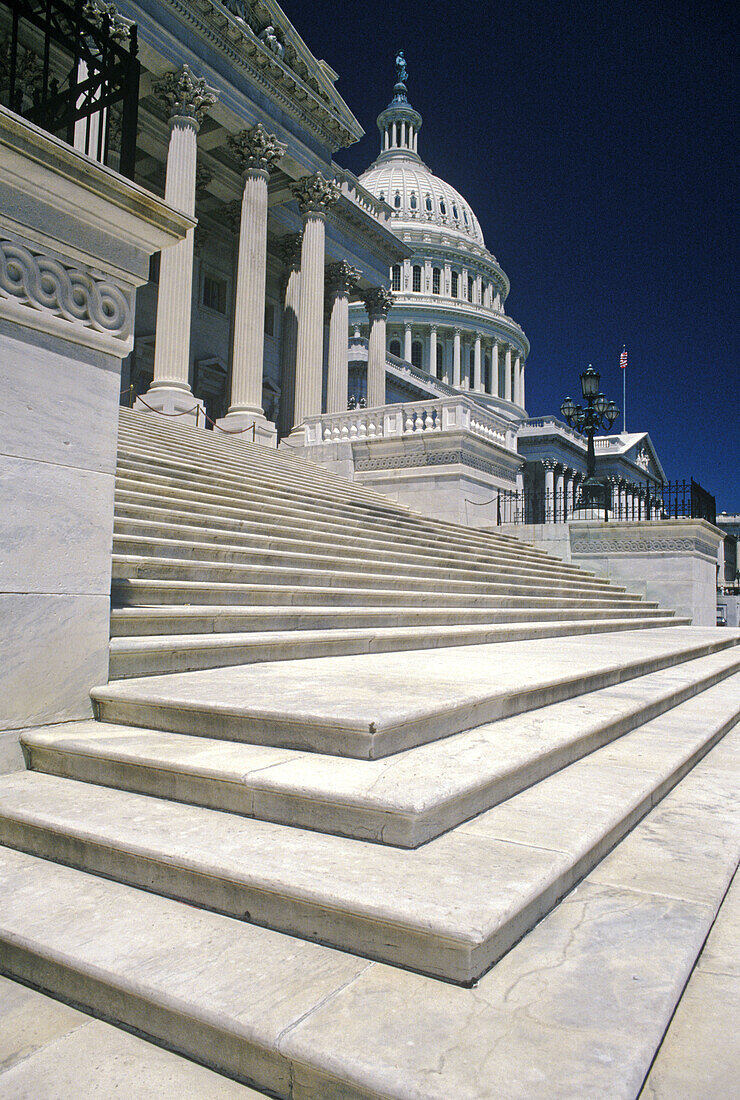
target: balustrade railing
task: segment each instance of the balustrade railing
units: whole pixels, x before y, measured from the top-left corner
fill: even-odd
[[[398,403],[374,409],[356,408],[345,412],[308,418],[306,422],[306,442],[312,444],[408,436],[426,433],[439,433],[465,431],[494,445],[510,450],[515,450],[514,436],[507,422],[480,408],[472,399],[459,395],[454,397],[434,398],[419,401]]]
[[[716,499],[692,479],[665,483],[647,482],[640,484],[607,484],[605,520],[626,522],[640,522],[662,519],[704,519],[712,523],[716,522]],[[578,497],[578,486],[571,489],[557,490],[536,490],[526,487],[521,492],[501,490],[489,503],[496,504],[497,524],[546,524],[566,522],[573,517]]]

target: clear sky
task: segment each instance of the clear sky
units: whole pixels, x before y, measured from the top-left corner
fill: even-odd
[[[488,245],[512,281],[506,311],[521,324],[532,343],[527,372],[527,405],[530,416],[557,412],[565,394],[577,395],[580,371],[590,362],[602,372],[602,388],[622,406],[621,347],[628,345],[627,429],[649,431],[670,479],[695,478],[717,497],[718,510],[740,511],[740,367],[738,359],[737,139],[738,91],[733,62],[738,36],[737,6],[727,2],[643,0],[509,0],[493,3],[486,0],[282,0],[282,5],[311,50],[341,74],[337,87],[367,133],[361,142],[337,155],[337,161],[359,174],[380,150],[375,118],[391,99],[397,49],[406,51],[410,102],[424,115],[418,150],[431,169],[461,191],[478,215]]]

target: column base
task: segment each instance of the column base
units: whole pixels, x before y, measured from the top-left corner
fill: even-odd
[[[148,413],[153,416],[160,415],[163,420],[169,420],[174,423],[180,422],[185,424],[206,427],[205,406],[202,400],[194,396],[190,389],[161,386],[150,388],[143,397],[137,397],[133,407],[134,411]]]
[[[225,437],[232,434],[235,439],[250,442],[254,441],[262,446],[277,449],[277,432],[276,425],[265,417],[263,411],[253,412],[241,411],[229,411],[226,416],[216,421],[214,435]]]

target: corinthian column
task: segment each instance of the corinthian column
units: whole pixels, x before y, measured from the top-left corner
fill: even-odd
[[[459,327],[455,327],[453,337],[453,377],[452,384],[455,388],[459,389],[461,385],[461,331]]]
[[[360,271],[343,261],[329,266],[326,274],[329,297],[329,335],[327,389],[327,414],[346,411],[348,398],[348,334],[349,292],[356,286],[360,276]]]
[[[378,287],[366,291],[363,296],[370,323],[368,350],[367,385],[367,404],[371,409],[386,404],[385,383],[386,351],[386,319],[393,302],[393,296],[390,290],[383,287]]]
[[[492,356],[491,365],[492,383],[491,390],[493,396],[502,396],[500,392],[499,367],[499,346],[495,338],[492,345]]]
[[[300,233],[284,235],[279,242],[279,253],[285,265],[285,271],[282,284],[283,314],[282,318],[280,356],[281,368],[281,387],[279,432],[282,438],[292,429],[295,399],[295,377],[300,287],[300,262],[302,237]]]
[[[481,356],[481,334],[476,332],[474,344],[474,363],[473,382],[472,389],[476,392],[480,393],[482,389]]]
[[[321,415],[323,349],[325,250],[325,221],[328,212],[339,199],[340,191],[336,181],[327,179],[319,172],[312,176],[303,178],[293,185],[292,189],[303,218],[303,233],[301,257],[301,288],[297,340],[294,427],[299,427],[307,416]]]
[[[240,432],[254,425],[254,440],[268,446],[276,446],[276,427],[264,417],[262,406],[265,294],[267,250],[268,185],[269,173],[285,153],[286,147],[263,128],[261,123],[228,138],[228,145],[243,169],[244,187],[241,208],[234,317],[231,375],[231,393],[228,413],[217,425],[225,431]]]
[[[507,345],[505,355],[505,391],[504,396],[506,401],[512,402],[512,350],[511,346]]]
[[[194,230],[189,230],[184,240],[161,253],[153,382],[143,401],[137,402],[136,408],[145,412],[148,407],[171,415],[191,411],[194,420],[198,409],[198,417],[205,426],[202,403],[193,396],[189,383],[189,359],[194,241]],[[197,151],[197,134],[206,112],[217,100],[217,93],[185,65],[180,71],[165,74],[155,85],[155,91],[166,103],[169,113],[170,134],[167,158],[165,200],[168,204],[193,216],[195,212]]]

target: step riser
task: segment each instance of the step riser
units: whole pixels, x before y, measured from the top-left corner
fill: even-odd
[[[113,580],[112,591],[113,606],[117,608],[178,605],[241,606],[275,606],[312,607],[369,605],[374,607],[408,605],[431,608],[460,607],[461,598],[458,594],[420,590],[409,592],[402,589],[362,589],[354,587],[318,588],[307,585],[234,585],[219,587],[173,582],[159,584],[156,580],[132,581],[129,577]],[[543,588],[542,594],[532,595],[530,589],[521,590],[522,586],[502,586],[499,594],[476,593],[465,596],[465,607],[476,608],[519,606],[537,608],[546,605],[546,601],[566,601],[569,606],[593,606],[554,587]],[[613,604],[601,601],[604,606],[622,606],[617,593]],[[644,604],[648,610],[654,605]]]
[[[154,852],[143,855],[86,836],[60,833],[8,817],[0,817],[0,841],[7,846],[89,872],[96,873],[243,920],[315,942],[322,943],[463,985],[473,983],[524,935],[614,847],[737,722],[734,717],[709,733],[702,745],[627,810],[608,832],[592,840],[590,849],[566,865],[555,866],[534,897],[505,920],[487,939],[476,945],[439,936],[432,928],[421,933],[414,928],[397,922],[381,922],[358,911],[324,907],[320,901],[281,893],[247,879],[236,881],[220,876],[215,869],[203,871],[159,858]]]
[[[114,611],[111,621],[111,638],[148,637],[163,635],[244,632],[283,630],[356,628],[426,627],[435,625],[452,626],[527,622],[532,620],[531,608],[493,610],[457,610],[449,613],[435,611],[428,615],[405,612],[400,614],[393,611],[357,611],[348,616],[310,614],[303,611],[279,613],[271,612],[263,617],[254,614],[242,615],[223,612],[217,615],[155,616],[127,620]],[[537,621],[554,621],[575,619],[645,618],[645,605],[615,607],[604,606],[595,608],[571,607],[538,608]]]
[[[432,649],[549,637],[558,637],[675,625],[675,618],[597,619],[585,622],[573,611],[573,618],[541,625],[511,623],[507,628],[505,638],[486,627],[463,628],[453,638],[443,635],[427,637],[414,633],[388,639],[378,635],[369,634],[356,638],[303,638],[298,630],[294,637],[276,642],[260,639],[244,644],[230,644],[224,639],[220,645],[199,646],[186,643],[187,635],[178,635],[183,641],[183,648],[175,651],[169,642],[154,652],[121,652],[111,647],[109,662],[109,678],[113,680],[267,662],[309,659],[313,657],[356,655],[360,654]]]
[[[302,585],[343,586],[350,585],[369,589],[386,587],[390,581],[396,581],[409,590],[416,589],[428,590],[432,584],[438,584],[451,592],[474,595],[519,589],[536,593],[544,591],[567,592],[576,595],[579,591],[603,592],[603,586],[592,584],[589,579],[578,581],[554,579],[550,582],[540,577],[513,574],[509,580],[494,581],[488,580],[475,581],[446,576],[410,576],[406,573],[392,572],[371,572],[354,569],[324,569],[297,565],[294,569],[276,566],[242,565],[221,565],[217,563],[159,560],[139,561],[114,557],[112,575],[114,580],[133,578],[183,580],[226,583],[258,581],[265,583]]]
[[[733,644],[731,640],[697,646],[680,653],[669,653],[627,663],[586,675],[577,675],[523,691],[493,694],[471,706],[467,704],[399,727],[348,735],[345,731],[318,723],[309,728],[307,721],[271,715],[266,719],[259,714],[235,713],[192,705],[187,708],[178,703],[148,702],[107,696],[105,688],[94,689],[91,695],[96,718],[109,722],[219,739],[295,749],[360,759],[378,759],[461,732],[469,728],[623,682],[722,650]]]
[[[642,702],[630,713],[621,715],[553,750],[532,757],[527,764],[434,808],[407,817],[378,808],[345,801],[319,801],[314,793],[305,797],[291,790],[263,789],[258,778],[245,775],[241,784],[177,769],[175,764],[164,767],[32,744],[24,746],[29,769],[88,783],[116,788],[296,827],[413,850],[486,811],[549,776],[734,675],[740,670],[740,656],[737,663],[703,676],[646,704]]]

